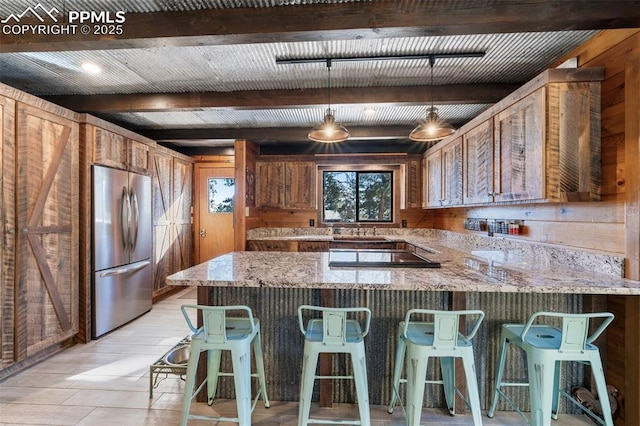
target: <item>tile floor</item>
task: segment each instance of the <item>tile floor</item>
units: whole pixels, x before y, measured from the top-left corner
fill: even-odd
[[[119,425],[123,426],[150,425],[158,426],[179,424],[183,383],[178,376],[170,375],[154,389],[153,398],[149,398],[149,366],[189,333],[179,309],[180,304],[196,302],[188,296],[194,293],[186,290],[155,305],[150,312],[128,325],[98,340],[85,345],[77,345],[39,364],[0,383],[0,425]],[[252,417],[254,425],[297,425],[297,402],[272,402],[271,408],[267,410],[259,403]],[[444,410],[424,409],[422,421],[423,425],[472,425],[470,415],[451,417]],[[371,406],[372,426],[405,425],[405,417],[398,406],[392,416],[388,414],[385,407]],[[331,409],[312,406],[312,415],[316,417],[352,419],[357,418],[357,409],[350,405],[341,404]],[[484,425],[526,425],[525,421],[513,412],[498,412],[493,420],[483,416]],[[563,415],[555,424],[564,426],[593,425],[585,416],[573,416]],[[214,402],[214,409],[224,415],[235,415],[235,401],[223,400]],[[211,413],[212,408],[203,403],[196,403],[191,412],[203,414]],[[216,425],[216,423],[193,420],[190,425]]]

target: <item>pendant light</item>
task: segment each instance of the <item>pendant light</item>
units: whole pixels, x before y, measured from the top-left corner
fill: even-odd
[[[328,106],[326,110],[323,122],[317,125],[309,132],[308,137],[312,141],[324,143],[335,143],[347,140],[350,136],[349,131],[341,125],[335,122],[334,112],[331,108],[331,101],[330,97],[331,89],[331,78],[330,74],[331,70],[331,59],[328,58],[326,61],[328,73]]]
[[[454,127],[444,121],[439,117],[437,108],[433,107],[433,67],[435,63],[435,57],[430,55],[429,59],[431,78],[430,88],[431,94],[431,105],[426,112],[426,120],[422,122],[410,133],[409,138],[414,141],[421,142],[438,141],[454,133],[455,131]]]

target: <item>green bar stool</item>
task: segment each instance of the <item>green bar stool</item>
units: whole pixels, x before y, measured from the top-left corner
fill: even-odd
[[[260,324],[258,319],[253,317],[251,309],[246,306],[216,306],[184,305],[180,307],[192,333],[190,347],[190,353],[185,380],[185,389],[182,408],[181,425],[186,426],[189,419],[226,421],[238,423],[242,426],[251,426],[251,414],[260,396],[262,396],[266,409],[270,406],[267,394],[263,357],[260,335]],[[190,407],[193,399],[207,384],[208,405],[213,404],[219,376],[229,376],[234,377],[237,411],[237,417],[233,418],[190,414]],[[198,365],[201,352],[207,352],[207,378],[194,390]],[[220,372],[220,362],[223,349],[231,352],[233,373]],[[187,310],[196,310],[202,313],[203,327],[196,329],[188,315]],[[252,405],[251,388],[251,377],[257,377],[259,381],[259,390]],[[257,374],[251,374],[251,346],[255,354]],[[230,317],[226,314],[231,311],[245,316]]]
[[[312,423],[333,424],[352,424],[366,426],[370,425],[370,420],[367,375],[364,340],[369,331],[371,312],[366,308],[332,308],[303,305],[298,308],[298,317],[300,329],[305,338],[303,360],[298,421],[298,426],[305,426]],[[315,419],[310,419],[310,407],[315,379],[351,379],[355,381],[360,419],[360,421]],[[350,354],[353,368],[353,376],[317,376],[316,371],[319,353],[343,353]],[[358,319],[350,319],[349,314],[353,315],[364,314],[364,328]],[[320,313],[322,317],[309,319],[305,328],[304,317],[314,314]]]
[[[602,364],[598,347],[592,344],[612,321],[615,315],[606,312],[600,313],[573,314],[549,312],[538,312],[533,314],[525,324],[503,324],[501,334],[501,341],[493,400],[488,413],[489,418],[493,417],[500,396],[527,420],[527,417],[503,391],[502,387],[529,386],[531,407],[530,425],[546,426],[551,424],[551,418],[557,419],[559,396],[563,395],[593,418],[597,423],[608,426],[613,424]],[[602,419],[586,408],[560,387],[561,361],[573,361],[590,365],[594,377],[599,400],[605,402],[601,404],[603,415]],[[526,352],[528,375],[528,383],[520,383],[504,381],[503,375],[508,344],[514,344]],[[536,319],[545,318],[559,318],[563,321],[561,328],[546,324],[536,324]],[[602,322],[592,335],[588,334],[590,322],[595,318],[604,318]]]
[[[463,399],[472,413],[474,425],[482,425],[478,386],[471,340],[476,334],[484,317],[484,312],[479,310],[445,311],[422,309],[412,309],[407,312],[404,321],[399,323],[396,356],[393,376],[391,400],[387,412],[392,413],[399,396],[399,383],[406,383],[406,407],[407,425],[412,426],[419,426],[423,404],[425,384],[442,384],[448,409],[451,415],[455,415],[455,402],[456,392]],[[464,368],[469,400],[468,402],[455,386],[455,358],[461,358]],[[429,357],[440,357],[442,380],[433,381],[425,380]],[[466,335],[458,332],[460,317],[475,317],[471,332]],[[412,316],[419,314],[425,315],[433,320],[426,322],[411,321]],[[405,353],[406,351],[406,379],[401,378]]]

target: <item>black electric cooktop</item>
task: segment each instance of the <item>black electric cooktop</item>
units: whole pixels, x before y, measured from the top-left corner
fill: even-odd
[[[404,250],[380,249],[331,249],[329,253],[329,267],[351,267],[374,268],[378,267],[383,268],[395,267],[404,268],[441,268],[440,263],[432,261],[425,257],[419,256],[412,252]]]

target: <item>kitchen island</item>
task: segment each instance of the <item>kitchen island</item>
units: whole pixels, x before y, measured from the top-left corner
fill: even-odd
[[[542,310],[577,312],[591,309],[591,304],[584,301],[586,295],[616,294],[634,297],[640,293],[640,282],[618,278],[613,274],[581,273],[554,263],[556,259],[524,259],[496,250],[463,251],[440,245],[436,240],[415,238],[410,241],[428,252],[429,259],[440,263],[442,268],[337,268],[328,266],[330,252],[233,252],[177,273],[168,278],[169,285],[198,286],[198,303],[214,305],[243,304],[250,306],[257,317],[261,319],[269,395],[272,400],[298,401],[299,378],[302,361],[303,339],[297,325],[296,308],[302,304],[344,306],[368,306],[372,311],[372,327],[366,342],[370,400],[371,404],[385,404],[389,401],[391,376],[394,359],[396,326],[408,309],[418,307],[436,309],[483,309],[487,315],[475,342],[476,356],[482,406],[487,408],[491,394],[501,324],[505,322],[524,322],[532,312]],[[332,388],[334,402],[349,402],[355,400],[349,381],[337,381]],[[442,406],[442,391],[436,386],[429,391],[430,397],[424,399],[428,406]],[[564,373],[572,376],[572,384],[580,384],[584,377],[582,367],[566,368]],[[332,369],[348,373],[348,360],[336,355]],[[521,360],[512,364],[509,370],[522,378],[526,369]],[[528,407],[527,392],[518,390],[514,398],[524,409]],[[234,394],[231,383],[220,386],[220,395],[229,396]],[[400,238],[389,237],[390,241],[408,241]]]

